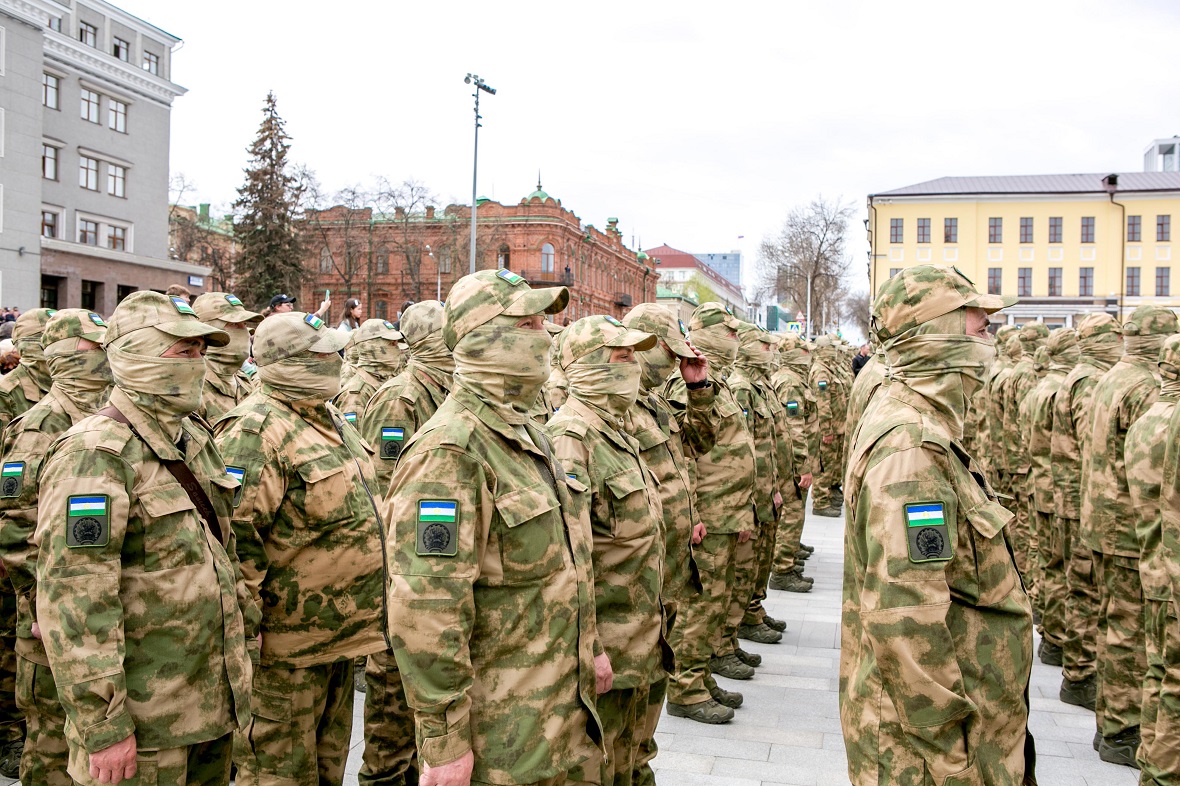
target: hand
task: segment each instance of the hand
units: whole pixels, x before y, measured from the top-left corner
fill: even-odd
[[[116,784],[134,777],[137,771],[136,756],[136,735],[132,734],[123,740],[103,750],[89,754],[89,775],[101,783]]]
[[[322,318],[327,314],[331,306],[332,301],[329,295],[322,301],[318,310],[316,313],[318,315]]]
[[[835,440],[835,435],[823,435],[822,440],[823,444],[830,444]]]
[[[42,634],[38,623],[34,621],[31,627],[31,633],[34,638],[40,640],[42,639]]]
[[[474,763],[474,755],[472,750],[468,750],[463,756],[449,763],[435,767],[422,763],[422,771],[419,781],[420,786],[469,786]]]
[[[599,695],[603,694],[609,691],[613,683],[613,670],[608,655],[604,652],[594,658],[596,682],[596,690]]]
[[[740,531],[737,538],[738,543],[746,543],[751,539],[753,535],[753,531]]]
[[[680,358],[680,369],[682,377],[686,383],[698,383],[708,379],[708,362],[704,355],[691,344],[691,342],[687,342],[690,348],[696,355],[695,359]]]
[[[797,486],[801,489],[805,490],[811,487],[813,481],[813,477],[811,473],[807,473],[802,475],[797,482]]]
[[[781,508],[783,505],[783,498],[781,492],[776,491],[773,500],[776,508]]]
[[[702,522],[695,525],[692,530],[691,540],[693,545],[699,545],[707,534],[706,525]]]

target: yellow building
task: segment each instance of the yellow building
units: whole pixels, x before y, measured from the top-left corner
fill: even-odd
[[[868,227],[871,250],[870,283],[873,291],[901,268],[921,264],[954,264],[984,292],[1019,296],[1022,302],[999,315],[1016,324],[1039,319],[1052,326],[1071,325],[1080,314],[1100,310],[1124,317],[1141,304],[1160,304],[1180,310],[1180,280],[1173,281],[1173,265],[1180,275],[1180,249],[1173,251],[1173,218],[1180,220],[1180,172],[1140,172],[1108,175],[1095,174],[983,177],[946,177],[868,196]]]

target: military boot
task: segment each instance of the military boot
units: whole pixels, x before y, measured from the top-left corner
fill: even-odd
[[[725,724],[734,718],[734,710],[721,704],[711,698],[703,702],[687,705],[675,704],[671,702],[667,702],[667,710],[670,716],[681,717],[707,724]]]
[[[784,621],[776,619],[768,615],[764,615],[763,623],[773,630],[781,633],[787,631],[787,623]]]
[[[1042,663],[1047,665],[1059,667],[1063,665],[1063,649],[1059,646],[1052,643],[1047,640],[1042,640],[1039,656]]]
[[[770,628],[763,623],[755,625],[740,625],[737,630],[737,638],[755,642],[768,644],[777,643],[782,640],[782,634]]]
[[[1139,769],[1136,759],[1136,755],[1141,739],[1139,726],[1133,726],[1115,735],[1108,737],[1104,736],[1099,744],[1098,752],[1101,760],[1108,762]]]
[[[828,507],[817,509],[813,509],[813,515],[823,517],[839,518],[841,515],[841,507],[839,506],[833,505]]]
[[[752,679],[755,673],[754,668],[744,663],[733,653],[719,658],[715,657],[710,660],[710,669],[715,674],[732,679],[741,680]]]
[[[800,543],[799,548],[800,550],[805,551],[810,554],[814,553],[815,548],[810,546],[806,544]]]
[[[805,551],[801,549],[795,552],[795,558],[796,562],[802,562],[807,560],[811,556],[811,552]]]
[[[1063,679],[1059,691],[1059,700],[1064,703],[1082,707],[1092,711],[1095,709],[1097,684],[1095,675],[1089,675],[1081,680],[1075,681]]]
[[[19,774],[20,762],[23,750],[24,742],[22,738],[5,743],[0,749],[0,774],[7,778],[18,778]]]
[[[785,573],[778,573],[772,574],[767,585],[772,589],[783,591],[805,593],[811,590],[812,584],[803,579],[796,571],[792,571]]]
[[[730,709],[736,709],[740,707],[744,700],[743,694],[739,692],[726,690],[716,685],[710,686],[710,693],[714,701]]]
[[[747,652],[739,647],[735,649],[735,654],[740,661],[751,667],[757,667],[761,665],[762,661],[762,655]]]

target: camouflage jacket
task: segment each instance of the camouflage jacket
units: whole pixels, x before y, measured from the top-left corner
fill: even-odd
[[[596,624],[600,640],[614,671],[613,690],[647,686],[660,678],[661,591],[663,583],[662,507],[654,478],[642,460],[638,443],[573,395],[544,429],[553,443],[554,455],[567,475],[575,506],[592,536],[593,573],[595,588]]]
[[[0,379],[0,431],[4,430],[13,419],[27,411],[35,404],[43,398],[47,391],[39,387],[25,365],[21,364]]]
[[[383,563],[384,532],[373,497],[376,482],[370,448],[332,405],[311,406],[291,403],[271,395],[265,383],[215,425],[216,441],[229,473],[243,484],[234,501],[232,517],[243,574],[261,613],[260,630],[248,629],[248,635],[262,634],[261,665],[300,668],[373,653],[387,648],[382,626],[385,616],[386,575]]]
[[[1176,406],[1167,424],[1166,436],[1163,441],[1164,447],[1160,493],[1160,561],[1167,572],[1171,602],[1180,608],[1180,406]]]
[[[993,470],[998,477],[999,473],[1009,473],[1015,461],[1012,442],[1015,437],[1005,432],[1004,415],[1004,404],[1008,388],[1014,369],[1014,365],[1003,369],[993,377],[988,389],[986,419],[989,426],[989,444],[993,461]]]
[[[829,365],[830,361],[817,356],[813,359],[809,373],[809,384],[816,402],[817,408],[818,429],[821,436],[828,435],[837,435],[845,433],[847,409],[847,388],[841,375],[835,372]]]
[[[885,382],[888,369],[881,353],[874,353],[868,362],[864,365],[852,384],[850,391],[846,417],[846,434],[855,435],[858,426],[874,394],[881,386]]]
[[[1054,489],[1054,508],[1061,517],[1077,520],[1081,518],[1081,491],[1082,459],[1090,440],[1090,410],[1094,389],[1105,371],[1084,356],[1076,367],[1067,374],[1054,401],[1053,424],[1050,449],[1051,467]]]
[[[784,419],[794,457],[794,465],[799,476],[818,472],[818,428],[815,396],[807,382],[796,370],[784,366],[772,376],[771,381],[783,410]]]
[[[391,525],[387,544],[391,574],[390,630],[395,656],[415,718],[418,754],[425,763],[439,766],[474,750],[473,782],[504,784],[532,783],[564,773],[593,756],[601,734],[597,713],[593,657],[603,651],[596,632],[590,541],[575,513],[567,477],[554,460],[545,432],[527,425],[528,441],[465,388],[457,388],[412,440],[401,458],[381,510]]]
[[[383,384],[372,396],[359,423],[361,434],[376,451],[377,487],[383,496],[387,490],[402,450],[415,433],[431,418],[446,398],[448,391],[427,369],[412,360],[405,369],[396,377]]]
[[[793,456],[788,436],[780,433],[784,418],[782,405],[774,394],[768,392],[739,367],[728,379],[737,404],[741,408],[754,444],[754,484],[753,497],[756,518],[761,523],[778,521],[774,501],[776,492],[786,495],[795,493]]]
[[[725,380],[711,377],[711,383],[716,392],[710,418],[714,426],[715,439],[712,449],[700,452],[692,443],[686,444],[686,457],[693,461],[697,512],[710,533],[735,534],[744,531],[754,532],[753,498],[754,476],[754,444],[742,412]],[[666,399],[676,408],[687,408],[688,392],[682,377],[676,374],[667,381],[664,391]]]
[[[1167,430],[1178,400],[1176,394],[1162,395],[1127,431],[1125,445],[1125,464],[1136,537],[1141,551],[1139,570],[1145,599],[1171,601],[1171,585],[1162,544],[1161,486],[1163,478]]]
[[[1024,475],[1030,471],[1031,463],[1027,445],[1020,424],[1020,410],[1025,400],[1039,382],[1031,356],[1025,355],[1014,367],[1011,375],[1002,389],[1002,428],[1007,442],[1008,470],[1011,474]]]
[[[1051,367],[1035,388],[1026,398],[1021,419],[1021,433],[1030,458],[1030,483],[1035,510],[1051,514],[1057,510],[1054,500],[1055,492],[1051,453],[1055,401],[1067,374],[1064,369]]]
[[[685,442],[692,444],[697,452],[707,452],[712,449],[715,437],[710,417],[715,390],[711,385],[703,389],[688,391],[688,407],[679,410],[672,407],[656,392],[641,393],[635,407],[628,413],[627,430],[638,444],[642,458],[656,478],[663,512],[664,580],[661,595],[666,607],[688,596],[692,577],[691,552],[691,532],[699,518],[695,509],[693,465],[685,456]]]
[[[944,783],[967,784],[987,783],[1020,784],[1023,773],[1028,708],[1024,700],[1032,663],[1032,610],[1012,558],[1004,527],[1013,515],[999,504],[978,467],[951,438],[951,427],[926,399],[899,383],[880,390],[866,414],[850,456],[846,493],[850,518],[846,535],[841,643],[840,710],[851,779],[855,785]]]
[[[248,722],[252,671],[245,638],[245,624],[257,625],[258,612],[241,579],[229,517],[237,482],[228,475],[207,431],[187,421],[182,421],[182,449],[174,443],[116,387],[109,400],[130,421],[130,427],[100,414],[87,417],[68,430],[51,448],[40,470],[38,522],[34,542],[38,549],[36,614],[67,721],[66,734],[93,754],[133,734],[140,749],[175,748],[215,739]],[[201,485],[217,513],[218,522],[205,523],[185,490],[160,460],[182,460]]]
[[[215,422],[243,401],[252,390],[238,373],[228,378],[221,377],[207,367],[202,395],[202,403],[198,413],[205,422],[211,424]]]
[[[1126,355],[1099,380],[1094,390],[1090,416],[1090,442],[1083,456],[1081,481],[1082,497],[1080,539],[1092,551],[1116,556],[1140,558],[1140,547],[1135,535],[1135,523],[1125,466],[1125,442],[1127,430],[1157,399],[1160,387],[1157,364],[1148,358]]]
[[[382,385],[382,381],[365,368],[356,366],[353,370],[348,379],[332,402],[335,407],[342,413],[345,419],[361,430],[360,423],[374,394]],[[370,441],[370,444],[376,446],[376,442]]]

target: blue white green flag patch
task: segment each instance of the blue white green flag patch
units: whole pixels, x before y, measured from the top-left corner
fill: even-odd
[[[418,504],[416,549],[417,555],[428,556],[453,556],[457,555],[458,504],[457,500],[420,500]]]
[[[940,502],[905,503],[904,510],[910,562],[917,563],[951,560],[953,555],[945,513],[945,505]]]
[[[109,497],[105,495],[80,495],[68,497],[67,504],[66,538],[68,547],[73,548],[102,547],[107,545],[109,538]]]

